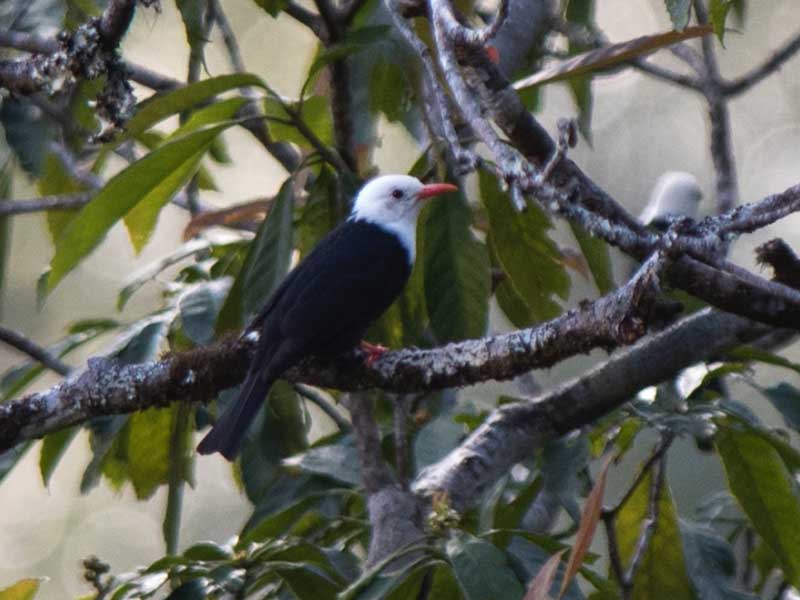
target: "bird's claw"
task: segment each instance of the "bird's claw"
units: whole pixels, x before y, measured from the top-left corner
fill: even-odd
[[[386,352],[389,351],[387,347],[378,344],[374,344],[364,341],[362,341],[360,345],[361,350],[366,353],[365,361],[366,367],[372,367],[377,360]]]

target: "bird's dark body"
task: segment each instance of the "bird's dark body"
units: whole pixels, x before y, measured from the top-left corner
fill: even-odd
[[[307,356],[328,356],[342,353],[356,346],[372,323],[388,308],[405,286],[411,271],[410,255],[398,237],[380,226],[364,220],[348,220],[326,235],[308,256],[286,278],[270,297],[248,329],[260,331],[259,344],[247,376],[236,402],[219,420],[197,448],[203,454],[218,451],[231,460],[236,455],[247,427],[263,401],[271,385],[281,374]]]

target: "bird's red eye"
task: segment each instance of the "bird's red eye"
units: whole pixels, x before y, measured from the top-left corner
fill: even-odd
[[[391,194],[393,198],[398,199],[402,198],[403,197],[403,193],[402,191],[398,189],[394,189]]]

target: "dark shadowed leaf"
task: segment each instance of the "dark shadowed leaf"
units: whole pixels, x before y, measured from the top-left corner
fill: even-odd
[[[471,214],[467,206],[463,193],[433,200],[420,217],[418,249],[423,266],[425,300],[431,327],[439,343],[463,339],[480,337],[486,332],[490,286],[489,262],[486,247],[476,240],[470,229]]]
[[[419,470],[441,459],[461,441],[465,434],[465,429],[463,425],[454,421],[452,413],[446,412],[439,415],[424,425],[414,438],[413,447],[415,468]]]
[[[728,351],[726,355],[739,361],[755,361],[786,368],[796,373],[800,374],[800,364],[793,362],[782,356],[753,346],[741,346]]]
[[[205,4],[191,0],[175,0],[176,5],[179,10],[184,26],[186,37],[191,49],[192,54],[202,57],[203,47],[207,41],[204,29]]]
[[[47,280],[47,292],[52,291],[61,280],[68,273],[100,243],[110,228],[142,200],[153,205],[166,202],[192,175],[200,159],[212,141],[229,125],[225,124],[190,133],[155,150],[134,163],[112,178],[96,196],[80,212],[64,231],[58,241]]]
[[[52,475],[61,458],[78,431],[77,427],[71,427],[48,435],[44,438],[41,449],[39,466],[44,486],[48,486]]]
[[[791,427],[795,430],[800,430],[800,390],[793,386],[785,382],[781,382],[776,386],[769,388],[762,389],[762,392],[782,415],[787,426]]]
[[[635,577],[632,598],[636,600],[649,600],[653,598],[694,599],[694,595],[687,572],[676,511],[667,482],[665,481],[658,500],[658,518],[649,544],[645,550]],[[641,530],[649,516],[649,501],[652,472],[644,476],[618,514],[616,521],[616,529],[622,563],[627,567],[634,554]]]
[[[522,598],[524,591],[523,587],[508,563],[504,552],[492,544],[462,532],[456,532],[447,543],[445,548],[454,573],[467,600],[487,600],[493,598],[501,598],[511,600]]]
[[[208,343],[213,339],[215,331],[215,325],[218,313],[229,291],[231,284],[229,279],[221,279],[199,284],[180,297],[178,304],[183,330],[187,337],[196,344],[201,345]]]
[[[241,328],[245,319],[255,314],[284,278],[289,267],[293,245],[293,179],[289,178],[284,183],[274,201],[267,219],[263,222],[250,246],[246,260],[228,295],[219,315],[216,327],[217,333]]]
[[[736,572],[736,558],[729,543],[708,527],[689,521],[681,520],[680,524],[687,569],[693,585],[703,600],[755,600],[756,596],[751,595],[737,589],[735,576]]]
[[[441,564],[434,569],[432,576],[429,598],[440,600],[462,600],[463,596],[457,580],[451,567],[447,564]]]
[[[785,576],[793,585],[797,585],[800,574],[800,505],[798,501],[796,485],[777,450],[765,440],[746,429],[728,421],[720,423],[720,428],[715,437],[715,443],[721,457],[730,488],[759,535],[763,538],[779,558]]]
[[[326,476],[350,485],[358,485],[361,480],[361,476],[355,439],[352,434],[341,436],[337,435],[317,443],[307,451],[284,460],[286,466],[300,469],[307,472]]]
[[[0,453],[0,484],[4,480],[7,475],[11,472],[13,468],[24,455],[25,453],[33,444],[32,442],[22,442],[4,452]]]
[[[277,17],[280,12],[285,8],[288,3],[288,0],[254,0],[256,4],[268,13],[271,17]]]
[[[13,96],[5,96],[0,103],[0,123],[4,132],[6,141],[18,160],[20,165],[28,174],[36,176],[40,174],[47,151],[48,146],[55,132],[55,127],[49,117],[44,114],[42,110],[24,99],[18,99]]]
[[[543,477],[533,477],[516,495],[509,503],[498,502],[495,510],[493,527],[497,529],[513,530],[521,527],[522,521],[529,509],[541,490],[543,483]],[[496,534],[493,539],[494,543],[500,547],[506,547],[511,539],[512,533],[509,531]]]
[[[307,417],[293,387],[283,380],[279,380],[271,388],[267,400],[249,429],[242,447],[240,465],[242,481],[248,497],[256,504],[267,493],[280,470],[281,460],[304,450],[307,445]]]
[[[570,279],[559,259],[561,254],[547,234],[552,227],[550,220],[537,206],[532,205],[522,213],[517,213],[507,195],[500,190],[497,179],[485,170],[479,173],[481,199],[489,217],[493,245],[502,268],[516,291],[539,320],[553,318],[561,312],[561,307],[552,299],[553,294],[566,299],[570,286]]]
[[[369,82],[369,103],[370,111],[374,113],[383,113],[390,122],[399,121],[410,108],[411,90],[406,73],[401,66],[394,62],[388,61],[380,61],[375,64],[372,70]]]
[[[684,29],[688,25],[690,14],[691,0],[665,0],[665,5],[675,30],[680,31]]]
[[[608,246],[602,239],[592,236],[581,226],[570,221],[570,226],[573,234],[588,264],[596,285],[601,294],[605,294],[614,289],[615,285],[613,274],[613,270],[609,253]]]

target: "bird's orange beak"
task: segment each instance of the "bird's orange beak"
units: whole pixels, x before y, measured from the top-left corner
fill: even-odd
[[[422,200],[438,196],[444,194],[458,191],[458,187],[452,184],[446,183],[433,183],[422,186],[423,187],[417,195],[418,200]]]

